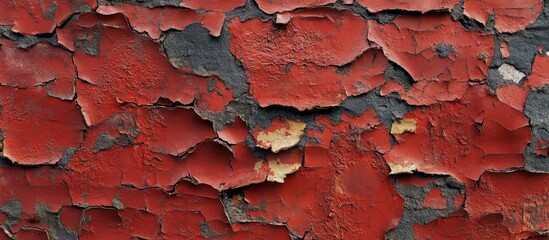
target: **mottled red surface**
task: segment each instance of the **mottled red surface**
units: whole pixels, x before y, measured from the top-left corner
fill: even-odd
[[[0,8],[0,239],[359,239],[549,239],[549,91],[549,60],[545,34],[549,29],[546,5],[542,0],[507,1],[327,0],[286,1],[274,0],[91,1],[87,0],[2,1]]]
[[[533,23],[541,12],[544,1],[540,0],[503,1],[495,0],[464,0],[464,14],[484,24],[488,22],[490,15],[493,15],[495,19],[495,28],[501,32],[514,32],[524,30],[528,25]]]

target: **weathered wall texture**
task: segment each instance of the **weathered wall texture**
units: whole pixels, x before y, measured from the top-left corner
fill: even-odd
[[[549,239],[549,3],[537,0],[144,0],[1,0],[0,13],[0,239],[396,239]]]

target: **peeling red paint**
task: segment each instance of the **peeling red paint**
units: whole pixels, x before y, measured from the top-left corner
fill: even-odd
[[[125,4],[121,6],[99,6],[96,11],[101,14],[106,15],[121,13],[128,18],[130,24],[133,29],[139,32],[147,32],[150,37],[154,39],[158,39],[161,36],[162,32],[172,29],[183,30],[187,26],[193,23],[199,22],[202,17],[200,14],[192,10],[166,7],[149,9],[151,8],[137,6],[128,4]]]
[[[213,11],[226,12],[245,5],[246,0],[226,0],[222,1],[214,0],[182,0],[181,3],[182,6],[193,9],[200,9],[204,10]]]
[[[243,22],[233,19],[228,26],[231,33],[231,50],[243,63],[250,81],[250,90],[261,106],[278,105],[291,106],[301,110],[337,105],[345,98],[345,90],[336,82],[345,77],[335,73],[336,69],[330,66],[335,65],[339,66],[351,62],[369,47],[366,37],[367,33],[367,24],[358,16],[346,11],[319,9],[293,13],[290,23],[281,28],[277,27],[271,22],[263,22],[258,19],[254,19]],[[348,87],[352,87],[357,80],[351,79]],[[376,67],[373,68],[374,73],[354,73],[358,74],[376,74]],[[376,87],[369,83],[364,88]],[[318,98],[318,93],[324,97]],[[297,45],[293,42],[303,43]],[[322,49],[321,53],[316,50]]]
[[[30,34],[51,33],[56,27],[61,25],[71,14],[81,12],[87,12],[96,7],[97,5],[96,1],[92,0],[82,0],[78,1],[64,0],[46,0],[42,1],[28,0],[23,0],[19,1],[3,1],[0,5],[0,25],[10,25],[12,30],[24,34]]]
[[[459,102],[444,103],[413,111],[405,115],[404,119],[413,119],[417,122],[416,133],[407,133],[395,135],[397,143],[384,157],[394,173],[418,171],[433,174],[450,174],[462,181],[468,179],[477,180],[485,170],[498,170],[523,166],[523,152],[531,137],[528,121],[522,112],[500,102],[494,97],[488,94],[487,89],[481,85],[477,85],[470,88]]]
[[[425,239],[546,239],[549,228],[547,157],[549,152],[546,100],[549,59],[542,35],[548,17],[542,13],[542,0],[526,0],[521,2],[453,0],[419,1],[324,0],[286,1],[205,0],[157,1],[24,0],[0,2],[0,239]]]
[[[499,225],[507,228],[509,232],[516,236],[532,233],[542,232],[549,228],[549,207],[547,199],[549,195],[549,177],[544,174],[534,174],[521,171],[510,173],[489,173],[483,174],[477,187],[470,190],[466,200],[466,210],[474,221],[481,221],[489,216],[496,215],[499,220]],[[499,204],[491,204],[485,199],[492,199]]]
[[[187,71],[174,68],[166,58],[159,50],[157,44],[141,36],[134,34],[123,26],[119,28],[84,28],[80,34],[72,28],[69,32],[77,35],[84,34],[92,35],[96,33],[110,37],[93,39],[90,47],[97,49],[88,50],[84,48],[75,53],[74,59],[81,81],[77,81],[76,87],[79,94],[77,100],[88,125],[94,125],[104,120],[112,114],[124,111],[124,104],[151,105],[163,98],[184,104],[190,104],[197,98],[196,104],[203,110],[216,112],[223,109],[225,103],[232,100],[232,96],[223,92],[224,88],[218,88],[222,94],[208,91],[208,78],[196,76]],[[90,55],[90,51],[97,51],[98,56],[94,54]],[[99,42],[97,46],[93,46],[93,40]],[[210,81],[217,81],[212,76]],[[100,23],[96,22],[92,26]]]
[[[414,227],[417,239],[447,240],[448,239],[466,239],[470,238],[477,239],[512,239],[508,230],[504,227],[498,224],[497,219],[487,219],[480,223],[472,222],[466,215],[466,213],[462,213],[446,218],[441,218],[434,221],[425,226],[417,224]]]
[[[431,11],[440,10],[449,10],[453,8],[460,0],[436,0],[432,1],[412,0],[387,1],[369,0],[356,0],[359,4],[365,7],[372,12],[378,12],[386,10],[398,10],[417,11],[423,13]]]
[[[451,101],[461,98],[467,87],[467,81],[486,79],[488,67],[492,57],[493,47],[493,37],[479,31],[467,31],[458,23],[453,21],[448,15],[440,14],[430,14],[422,16],[399,16],[391,23],[384,25],[369,20],[369,32],[368,39],[381,46],[387,58],[404,68],[412,77],[415,81],[411,89],[406,91],[396,83],[392,82],[384,87],[384,95],[391,92],[398,92],[411,105],[429,105],[441,101]],[[391,36],[402,36],[397,39]]]
[[[4,138],[3,147],[3,155],[16,163],[26,165],[49,164],[56,164],[63,156],[65,151],[70,148],[78,148],[83,138],[85,126],[79,110],[74,102],[63,101],[52,97],[47,96],[46,89],[41,87],[28,89],[17,89],[4,87],[0,87],[0,104],[2,107],[1,112],[0,127],[3,131]],[[43,124],[48,124],[45,128]]]
[[[464,9],[464,14],[486,25],[490,16],[493,13],[495,20],[495,28],[500,32],[514,32],[524,30],[526,26],[533,23],[541,12],[543,4],[542,0],[507,1],[489,0],[484,0],[480,1],[474,0],[465,0],[463,5]]]
[[[239,117],[237,117],[232,124],[218,131],[217,132],[219,138],[225,141],[230,144],[235,144],[244,143],[247,137],[248,133],[248,128],[245,122]]]
[[[309,8],[316,7],[336,2],[335,0],[304,0],[298,1],[270,0],[255,0],[261,10],[269,14],[272,14],[278,12],[290,11],[299,8]]]
[[[545,56],[541,56],[537,55],[535,58],[532,68],[532,74],[528,79],[528,83],[530,86],[538,88],[544,85],[549,84],[549,81],[546,79],[549,79],[549,74],[547,74],[546,69],[548,69],[549,65],[549,57]]]
[[[46,86],[48,90],[48,95],[57,97],[63,100],[69,100],[73,99],[75,95],[75,91],[74,87],[76,78],[76,73],[74,65],[72,63],[71,54],[60,48],[44,43],[39,43],[25,50],[17,48],[15,44],[8,40],[0,39],[0,51],[5,58],[0,59],[0,85],[5,86],[23,88],[31,88],[37,86]]]
[[[445,209],[446,207],[446,199],[438,188],[435,188],[429,192],[426,196],[424,200],[424,206],[427,207],[435,209]]]

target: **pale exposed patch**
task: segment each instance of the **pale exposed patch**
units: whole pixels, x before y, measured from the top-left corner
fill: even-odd
[[[267,176],[267,181],[272,182],[284,183],[284,178],[285,180],[286,175],[296,172],[301,166],[301,164],[299,163],[294,163],[290,164],[282,163],[278,159],[276,160],[272,160],[268,161],[268,165],[270,171]]]
[[[518,84],[526,75],[523,73],[517,70],[514,66],[507,64],[502,64],[498,69],[499,74],[501,75],[504,80],[511,81]]]
[[[268,148],[270,147],[272,152],[276,153],[282,150],[288,149],[297,145],[301,137],[304,133],[304,131],[306,124],[302,122],[293,120],[287,120],[289,126],[282,128],[276,130],[271,132],[263,131],[259,132],[257,138],[259,147]]]
[[[412,173],[418,170],[415,164],[405,165],[394,164],[388,163],[390,170],[391,170],[389,174],[392,175],[406,173]]]
[[[414,133],[416,129],[416,120],[414,119],[403,119],[402,121],[398,122],[394,122],[391,127],[391,134],[401,134],[407,132],[409,132]]]

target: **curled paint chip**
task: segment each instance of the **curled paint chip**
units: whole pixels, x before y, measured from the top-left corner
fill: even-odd
[[[56,27],[61,25],[70,15],[80,12],[88,12],[97,6],[97,2],[93,0],[81,0],[77,1],[67,0],[46,0],[42,1],[28,0],[19,0],[15,1],[4,1],[0,2],[0,25],[10,25],[12,30],[20,33],[34,35],[44,33],[51,33]]]
[[[358,0],[359,4],[365,7],[371,12],[378,12],[386,10],[398,10],[417,11],[423,13],[431,11],[444,10],[448,11],[454,7],[460,0],[433,0],[429,1],[417,0],[406,0],[390,1],[368,0]]]
[[[501,32],[514,32],[525,29],[527,25],[534,23],[538,16],[541,12],[544,1],[540,0],[507,1],[492,0],[465,0],[463,6],[465,15],[474,19],[484,24],[487,24],[491,15],[493,15],[495,19],[495,28]]]
[[[20,89],[4,87],[0,87],[0,104],[1,108],[0,128],[3,132],[3,155],[15,163],[24,165],[55,164],[64,156],[65,151],[71,148],[78,148],[83,140],[85,126],[79,109],[74,101],[63,101],[59,99],[47,96],[46,89],[39,87],[27,89]]]
[[[348,11],[319,8],[321,9],[305,10],[291,13],[291,20],[283,27],[278,27],[272,22],[263,22],[257,18],[241,22],[236,18],[229,23],[229,31],[231,35],[230,45],[231,51],[243,64],[250,82],[250,92],[258,101],[261,106],[280,105],[294,107],[301,110],[323,107],[334,106],[342,102],[346,97],[346,90],[352,95],[363,93],[382,84],[384,79],[373,77],[370,83],[368,78],[360,78],[361,73],[366,76],[378,76],[378,67],[368,67],[369,64],[383,68],[383,57],[373,58],[380,61],[368,62],[372,55],[380,56],[372,52],[364,53],[364,62],[357,63],[357,72],[344,82],[345,74],[336,74],[337,66],[341,66],[353,61],[370,47],[366,39],[368,23],[358,16]],[[345,89],[340,86],[345,83]]]
[[[532,139],[528,122],[524,114],[508,105],[498,101],[496,97],[490,95],[487,88],[481,84],[470,88],[460,101],[443,103],[407,113],[403,118],[416,119],[416,129],[414,134],[407,134],[395,135],[396,145],[383,156],[394,173],[407,173],[415,170],[431,174],[449,174],[464,182],[468,179],[477,180],[485,170],[502,170],[507,168],[520,167],[524,165],[523,151]]]
[[[274,0],[255,0],[261,10],[269,14],[272,14],[277,12],[281,12],[290,11],[299,8],[309,8],[316,7],[336,2],[336,0],[306,0],[296,1]]]

